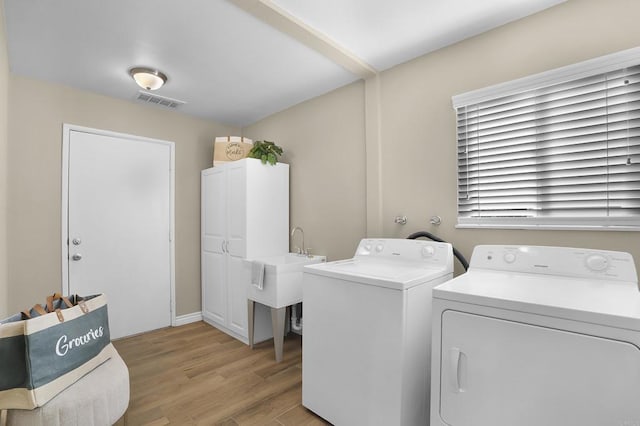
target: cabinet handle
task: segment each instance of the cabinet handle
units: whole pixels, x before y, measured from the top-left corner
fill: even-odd
[[[221,244],[221,249],[223,253],[226,253],[225,248],[225,241],[222,241]]]

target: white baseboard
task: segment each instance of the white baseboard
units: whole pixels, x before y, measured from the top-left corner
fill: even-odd
[[[195,322],[202,321],[203,319],[201,312],[196,312],[192,313],[178,316],[176,316],[174,326],[180,326]]]

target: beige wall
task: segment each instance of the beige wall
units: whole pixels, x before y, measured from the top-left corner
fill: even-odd
[[[283,147],[285,154],[282,161],[290,164],[290,227],[299,226],[305,231],[305,244],[314,253],[328,256],[332,260],[350,257],[360,239],[364,236],[366,227],[365,192],[364,98],[364,83],[358,82],[298,105],[290,109],[271,116],[242,130],[244,135],[255,140],[271,140]],[[291,242],[291,249],[301,244],[297,234]]]
[[[237,134],[239,130],[207,121],[191,118],[181,114],[52,84],[12,75],[9,80],[9,188],[8,233],[9,251],[9,294],[10,306],[13,311],[20,310],[42,299],[46,294],[61,289],[61,164],[62,124],[66,123],[176,142],[176,161],[175,194],[176,216],[176,314],[181,315],[200,311],[200,170],[210,166],[212,160],[213,138],[217,135]]]
[[[4,26],[3,3],[0,1],[0,319],[5,318],[8,314],[8,282],[7,259],[7,193],[8,189],[7,184],[7,168],[8,164],[7,157],[8,134],[7,127],[8,89],[9,70],[8,66],[6,44],[6,39]]]
[[[382,75],[382,141],[383,222],[385,236],[403,237],[414,231],[425,230],[436,233],[455,244],[466,256],[470,256],[473,247],[478,244],[533,244],[601,248],[631,252],[640,266],[640,234],[632,232],[592,231],[474,230],[455,229],[456,215],[456,143],[454,113],[451,104],[451,96],[475,89],[563,66],[640,45],[640,26],[636,25],[640,12],[640,2],[633,0],[570,0],[558,6],[394,68]],[[410,223],[404,226],[395,225],[392,220],[397,213],[407,214]],[[440,215],[444,222],[438,229],[427,222],[432,215]]]
[[[529,244],[590,247],[631,252],[640,265],[640,234],[632,232],[580,231],[469,230],[456,229],[456,147],[454,113],[450,102],[453,95],[570,64],[640,45],[640,28],[635,21],[640,14],[640,2],[633,0],[570,0],[563,4],[388,70],[381,74],[381,183],[383,237],[405,237],[418,230],[430,231],[452,242],[468,257],[476,244]],[[364,126],[364,92],[362,83],[357,83],[274,115],[243,130],[248,137],[273,139],[286,148],[292,168],[292,226],[303,225],[312,248],[334,259],[350,257],[358,240],[366,235],[364,211],[366,192],[361,192],[365,177]],[[397,225],[392,221],[398,213],[408,216],[408,225]],[[443,221],[439,228],[429,224],[429,217],[440,215]]]
[[[454,117],[450,99],[453,95],[640,45],[640,28],[635,21],[640,14],[640,3],[635,0],[569,0],[564,4],[388,70],[381,75],[381,95],[383,236],[404,237],[417,230],[429,230],[454,243],[468,257],[476,244],[533,244],[590,247],[628,251],[640,262],[639,233],[625,232],[482,230],[456,230],[456,173]],[[6,170],[4,162],[9,158],[9,195],[0,175],[0,301],[6,284],[6,245],[3,238],[5,207],[8,198],[10,307],[14,309],[34,303],[34,299],[60,287],[60,203],[61,127],[64,122],[176,142],[176,272],[177,314],[200,311],[199,242],[199,171],[210,164],[212,136],[237,133],[238,129],[55,85],[7,75],[5,43],[0,30],[0,111],[6,111],[7,97],[3,91],[9,80],[9,134],[0,112],[0,169]],[[334,260],[351,256],[358,240],[366,235],[366,173],[364,83],[358,82],[291,108],[243,129],[245,137],[273,140],[285,148],[284,161],[291,164],[291,225],[304,228],[307,247]],[[410,222],[403,227],[392,222],[396,214],[406,214]],[[439,228],[428,224],[431,215],[440,215],[444,222]]]

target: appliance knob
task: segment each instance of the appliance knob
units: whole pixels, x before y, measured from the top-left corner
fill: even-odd
[[[383,244],[377,244],[375,248],[376,252],[380,253],[380,251],[381,253],[384,247]]]
[[[603,271],[607,269],[609,265],[608,260],[605,256],[596,254],[587,256],[585,263],[589,270],[598,272]]]
[[[424,258],[428,258],[433,256],[435,253],[435,248],[434,250],[433,246],[424,246],[422,249],[422,255]]]
[[[370,252],[372,247],[371,244],[365,244],[364,247],[365,250],[369,252]]]
[[[503,258],[505,262],[510,264],[516,261],[516,255],[513,253],[509,252],[505,254]]]

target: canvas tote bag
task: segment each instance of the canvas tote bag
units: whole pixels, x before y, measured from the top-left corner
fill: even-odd
[[[75,296],[66,298],[57,294],[47,298],[47,305],[35,305],[32,309],[0,321],[0,409],[32,409],[43,405],[62,391],[111,357],[114,352],[109,333],[106,296],[103,294],[83,297]]]

